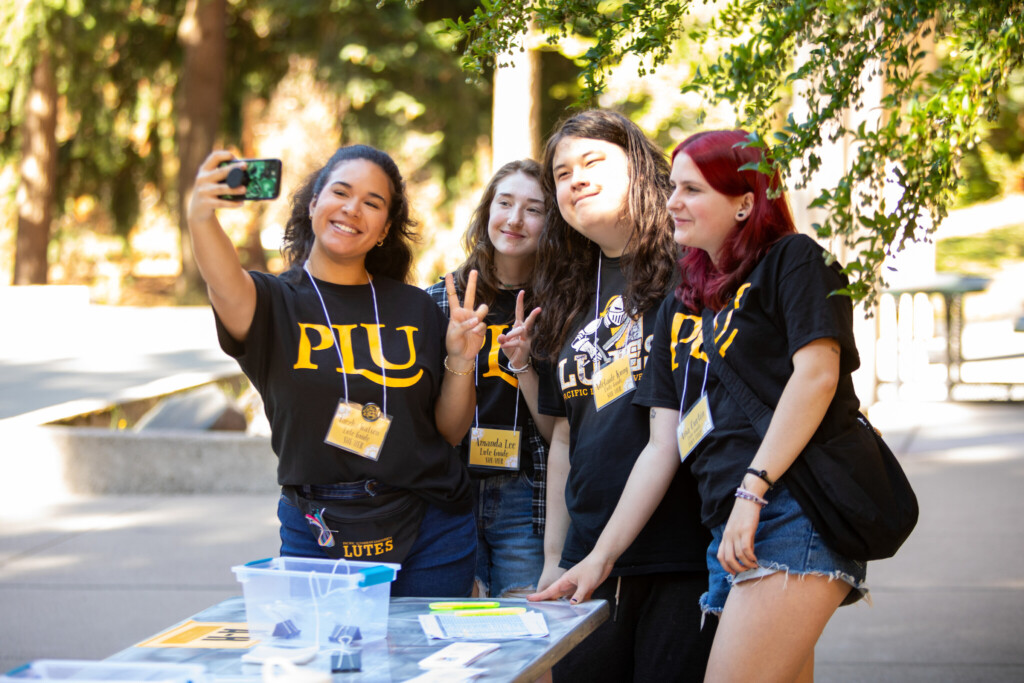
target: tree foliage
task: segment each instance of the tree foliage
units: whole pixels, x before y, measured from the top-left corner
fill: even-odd
[[[146,179],[160,179],[162,172],[159,151],[161,117],[153,98],[170,95],[159,81],[169,73],[173,58],[174,22],[170,18],[177,10],[178,0],[108,0],[86,3],[81,0],[16,0],[0,10],[0,161],[9,162],[20,153],[18,136],[23,117],[26,88],[40,52],[47,49],[53,64],[61,110],[56,212],[59,216],[66,199],[82,195],[97,196],[112,212],[116,226],[125,233],[139,215],[138,188]]]
[[[124,236],[139,222],[143,187],[154,189],[161,210],[173,216],[178,202],[178,152],[176,139],[181,89],[182,48],[177,35],[187,0],[13,0],[0,4],[0,165],[16,164],[21,152],[25,99],[34,64],[43,50],[49,49],[57,78],[59,151],[54,218],[73,208],[68,200],[89,195],[111,215],[115,231]],[[270,97],[299,56],[314,64],[316,82],[327,84],[341,99],[336,122],[345,142],[366,142],[393,151],[414,132],[431,142],[419,150],[407,175],[445,178],[454,190],[466,164],[474,159],[479,141],[489,128],[489,93],[486,87],[468,84],[433,7],[381,7],[355,0],[298,3],[287,0],[229,0],[226,5],[227,60],[225,102],[219,125],[220,144],[243,148],[246,103]],[[337,140],[322,140],[322,159],[328,158]],[[474,5],[467,0],[444,4],[447,12]]]
[[[852,282],[846,293],[871,303],[884,282],[880,270],[885,257],[911,240],[925,239],[946,215],[960,180],[959,161],[976,142],[984,120],[998,115],[998,98],[1024,61],[1024,2],[1018,0],[944,2],[937,0],[734,0],[720,3],[710,22],[692,18],[705,4],[682,0],[483,0],[470,17],[449,19],[447,28],[463,42],[463,68],[477,75],[495,64],[497,56],[515,48],[530,24],[554,42],[577,33],[593,39],[581,61],[584,90],[579,105],[591,104],[604,87],[606,74],[628,55],[640,56],[647,69],[658,69],[677,40],[708,46],[710,63],[680,88],[699,92],[710,106],[728,102],[736,112],[736,125],[750,130],[749,145],[771,150],[760,169],[780,168],[790,188],[825,185],[810,204],[826,216],[813,226],[820,237],[841,240],[859,255],[845,266]],[[849,161],[838,181],[821,183],[821,145],[843,139],[850,145]],[[882,98],[872,110],[864,110],[866,90],[874,79],[884,79]],[[802,98],[803,108],[785,111],[794,92]]]

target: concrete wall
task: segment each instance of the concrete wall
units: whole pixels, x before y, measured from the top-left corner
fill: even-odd
[[[227,493],[254,493],[275,491],[277,460],[266,437],[247,436],[236,432],[152,431],[141,433],[95,428],[49,426],[16,426],[0,429],[0,496],[15,496],[45,493],[50,496],[64,494]]]

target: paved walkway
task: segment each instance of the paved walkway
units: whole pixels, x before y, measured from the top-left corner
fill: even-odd
[[[103,408],[112,403],[167,393],[239,372],[237,363],[222,352],[217,343],[212,310],[209,306],[148,308],[96,306],[85,304],[67,304],[42,313],[38,310],[4,310],[5,329],[0,340],[0,420],[15,417],[37,424]]]
[[[896,558],[872,564],[868,571],[875,604],[842,608],[829,624],[817,650],[817,680],[824,683],[1018,681],[1024,678],[1024,404],[918,402],[876,403],[870,415],[902,460],[921,500],[920,525]],[[43,481],[32,501],[13,508],[0,500],[0,672],[37,658],[104,658],[240,591],[230,566],[277,554],[274,494],[224,496],[119,496],[50,500]],[[134,348],[143,351],[176,328],[155,318],[134,328],[149,341]],[[0,390],[7,400],[28,391],[9,370],[18,365],[11,360],[3,369]],[[185,353],[180,372],[190,372],[191,362]],[[116,363],[97,374],[119,374]],[[134,370],[141,366],[125,358],[124,367]]]

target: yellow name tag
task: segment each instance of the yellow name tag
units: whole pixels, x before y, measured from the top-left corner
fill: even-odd
[[[469,465],[475,467],[482,467],[509,470],[518,470],[519,466],[521,429],[487,428],[472,428],[470,435]]]
[[[325,442],[363,457],[377,461],[393,417],[384,414],[373,404],[362,405],[357,403],[341,400],[331,423]]]
[[[610,362],[604,366],[596,369],[592,377],[592,386],[596,409],[599,410],[634,389],[635,385],[628,355],[624,355],[619,358]]]
[[[677,427],[677,441],[681,461],[685,461],[688,456],[714,427],[707,394],[704,394],[691,408],[684,416]]]

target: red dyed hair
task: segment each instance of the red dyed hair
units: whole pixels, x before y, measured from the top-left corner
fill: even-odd
[[[739,170],[742,165],[761,162],[761,151],[757,148],[743,146],[749,136],[745,130],[725,130],[696,133],[684,140],[672,152],[673,164],[677,154],[684,153],[692,160],[711,187],[724,195],[738,197],[750,192],[755,196],[752,211],[725,241],[719,253],[719,265],[715,267],[706,251],[698,248],[685,248],[679,262],[682,280],[675,295],[691,312],[700,313],[705,306],[717,311],[723,308],[771,246],[783,236],[796,231],[786,196],[780,190],[781,179],[777,171],[770,175],[754,170]],[[769,198],[770,190],[779,191],[778,197]]]

